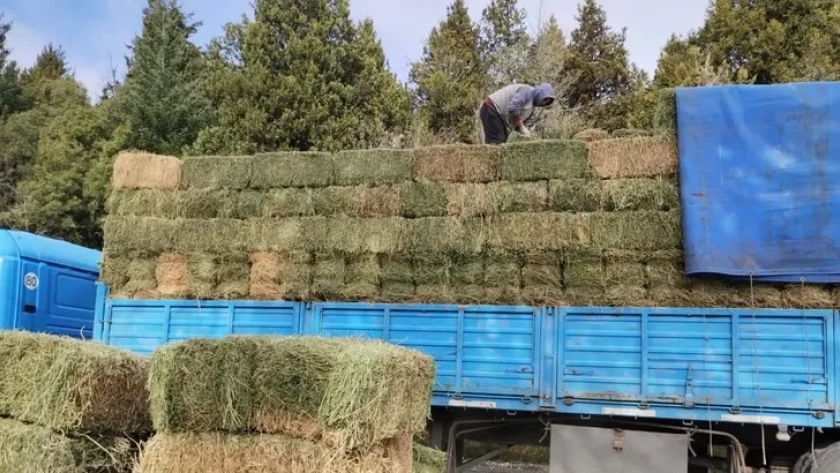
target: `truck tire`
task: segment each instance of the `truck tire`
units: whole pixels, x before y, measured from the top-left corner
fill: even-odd
[[[795,464],[790,468],[790,473],[809,473],[812,461],[812,452],[808,451],[798,458]],[[815,454],[819,454],[816,451]]]
[[[840,441],[816,450],[814,452],[808,451],[801,456],[790,470],[791,473],[829,473],[840,472]],[[814,468],[814,460],[816,460],[816,468]]]

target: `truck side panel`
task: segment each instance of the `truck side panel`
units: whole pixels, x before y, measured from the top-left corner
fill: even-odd
[[[220,337],[229,334],[318,334],[326,336],[364,336],[414,348],[434,356],[438,369],[432,404],[437,406],[470,407],[516,411],[545,411],[579,415],[598,415],[702,421],[833,427],[836,419],[836,312],[824,310],[741,310],[594,308],[554,308],[334,303],[151,301],[106,301],[101,309],[101,341],[146,354],[163,343],[194,337]]]

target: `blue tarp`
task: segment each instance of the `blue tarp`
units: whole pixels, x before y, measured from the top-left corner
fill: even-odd
[[[691,276],[715,274],[747,279],[751,273],[756,281],[797,282],[840,283],[840,83],[800,83],[759,86],[726,86],[677,89],[677,115],[686,272]]]

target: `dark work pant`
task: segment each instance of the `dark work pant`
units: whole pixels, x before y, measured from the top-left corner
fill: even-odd
[[[482,125],[486,144],[503,144],[508,140],[509,132],[500,114],[486,103],[482,103],[480,108],[479,115]]]

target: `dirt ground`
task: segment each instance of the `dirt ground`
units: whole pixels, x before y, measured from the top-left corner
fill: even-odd
[[[549,466],[541,466],[517,464],[513,463],[494,463],[490,462],[475,467],[469,470],[470,473],[549,473]]]

